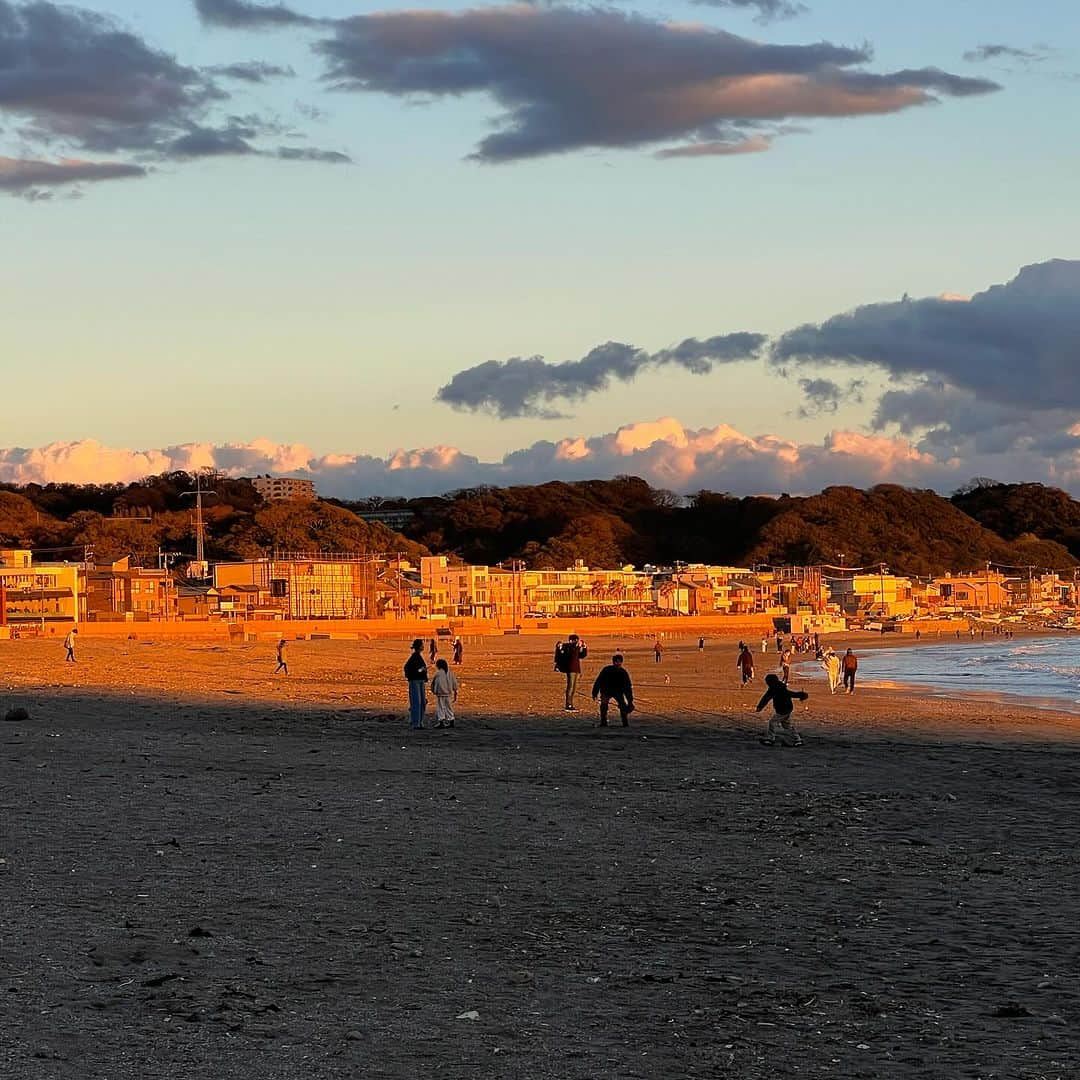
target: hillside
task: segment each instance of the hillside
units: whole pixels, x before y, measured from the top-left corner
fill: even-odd
[[[71,549],[58,557],[78,557],[84,547],[91,547],[98,564],[129,556],[135,565],[156,566],[159,551],[195,556],[193,477],[185,473],[169,473],[129,485],[0,485],[0,546]],[[379,524],[365,522],[345,508],[326,502],[265,503],[248,481],[216,476],[203,478],[204,487],[213,490],[203,498],[207,557],[215,561],[257,557],[274,550],[403,553],[415,559],[428,552],[425,547]]]
[[[882,562],[895,572],[921,575],[972,569],[986,564],[1070,569],[1080,554],[1080,505],[1063,492],[1037,485],[975,485],[948,500],[930,491],[883,485],[867,490],[836,486],[810,497],[736,497],[703,490],[685,500],[626,475],[610,480],[462,490],[439,498],[361,502],[264,503],[248,482],[214,476],[206,502],[207,554],[212,559],[250,558],[274,549],[354,552],[393,551],[415,558],[432,550],[488,566],[518,558],[531,567],[565,567],[582,558],[590,566],[673,564],[676,560],[741,565],[760,563],[818,563],[875,566]],[[149,478],[141,484],[86,487],[55,485],[0,490],[0,543],[36,546],[92,545],[99,563],[128,553],[144,565],[153,565],[159,549],[193,554],[191,477],[182,473]],[[401,534],[357,515],[375,508],[409,510],[414,516]]]
[[[736,497],[703,490],[685,501],[630,476],[607,481],[551,483],[528,487],[468,489],[441,498],[380,502],[380,508],[410,509],[416,516],[404,533],[434,550],[452,552],[470,561],[490,564],[520,558],[533,567],[566,566],[578,557],[593,566],[670,564],[677,560],[742,565],[757,563],[844,563],[849,566],[886,564],[897,573],[926,574],[973,568],[987,563],[1064,569],[1077,562],[1063,545],[1034,532],[1027,517],[1022,528],[1009,529],[1008,512],[999,515],[999,526],[1007,535],[986,527],[953,503],[931,491],[884,485],[865,491],[840,486],[809,497]]]
[[[1013,540],[1027,534],[1064,545],[1073,556],[1080,558],[1080,503],[1062,490],[1038,484],[997,484],[983,480],[954,493],[951,503],[987,528],[1008,540]]]

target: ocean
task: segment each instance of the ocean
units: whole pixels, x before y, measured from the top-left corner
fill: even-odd
[[[988,636],[982,640],[954,642],[931,642],[892,649],[868,650],[860,654],[859,681],[868,684],[892,682],[924,688],[931,692],[960,697],[990,694],[1030,700],[1032,704],[1080,712],[1080,635],[1006,639]]]

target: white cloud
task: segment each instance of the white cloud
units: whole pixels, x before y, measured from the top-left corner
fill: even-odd
[[[0,450],[0,480],[11,483],[48,482],[99,483],[135,481],[149,474],[178,470],[216,469],[233,477],[263,473],[311,477],[324,495],[343,497],[432,494],[479,484],[510,484],[606,477],[626,473],[639,475],[656,485],[686,492],[706,488],[738,494],[817,491],[832,484],[868,485],[890,482],[948,490],[976,474],[1006,479],[1042,479],[1066,485],[1080,480],[1080,441],[1061,430],[1061,440],[1017,454],[1015,446],[1004,452],[957,457],[955,450],[896,436],[836,430],[817,443],[800,443],[776,434],[750,436],[728,425],[691,430],[672,417],[627,424],[612,433],[539,442],[508,454],[498,461],[484,461],[449,446],[397,450],[384,457],[340,452],[318,456],[307,445],[258,439],[248,443],[190,443],[155,449],[133,450],[108,447],[96,441],[56,442],[38,448]]]

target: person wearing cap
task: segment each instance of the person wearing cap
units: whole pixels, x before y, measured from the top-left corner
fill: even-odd
[[[423,656],[424,644],[422,639],[415,639],[412,644],[412,652],[404,666],[404,674],[408,684],[410,720],[410,727],[414,729],[422,729],[426,703],[426,691],[428,679],[428,668]]]

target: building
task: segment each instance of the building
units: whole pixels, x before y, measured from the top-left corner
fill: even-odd
[[[35,563],[28,549],[2,549],[0,553],[0,625],[31,632],[45,632],[47,627],[54,631],[59,624],[76,623],[85,618],[84,567],[78,563]]]
[[[213,566],[213,589],[209,595],[217,601],[217,610],[231,618],[356,619],[381,617],[382,612],[376,598],[379,591],[379,574],[386,562],[385,556],[319,553],[281,553],[271,557],[232,563],[218,563]]]
[[[909,578],[897,576],[883,570],[876,573],[853,573],[849,576],[831,578],[828,582],[831,601],[836,604],[844,615],[855,617],[875,617],[894,618],[898,616],[910,616],[914,614],[915,604],[912,582]]]
[[[268,474],[251,478],[251,483],[259,495],[268,501],[291,500],[314,501],[317,497],[314,481],[305,479],[273,477]]]
[[[501,625],[518,625],[522,619],[622,615],[649,612],[655,608],[651,574],[627,566],[617,570],[592,570],[579,561],[574,567],[563,570],[529,570],[518,567],[490,569],[490,584],[493,615]]]
[[[986,569],[971,573],[949,574],[934,579],[933,586],[939,598],[938,607],[944,611],[995,611],[1011,606],[1018,601],[1012,587],[1019,580],[1007,578],[1003,573]],[[1028,582],[1024,580],[1023,585],[1027,586]]]
[[[357,516],[366,522],[383,524],[388,528],[399,532],[408,526],[416,517],[415,512],[409,509],[380,509],[356,511]]]
[[[488,566],[482,566],[450,563],[446,556],[433,556],[420,559],[420,585],[428,616],[464,617],[486,619],[491,617],[493,603],[490,588],[490,572]]]
[[[171,620],[178,616],[178,595],[175,580],[167,570],[158,568],[131,568],[130,558],[126,557],[104,567],[98,566],[86,573],[86,614],[88,619],[102,621],[125,619],[130,621]]]

